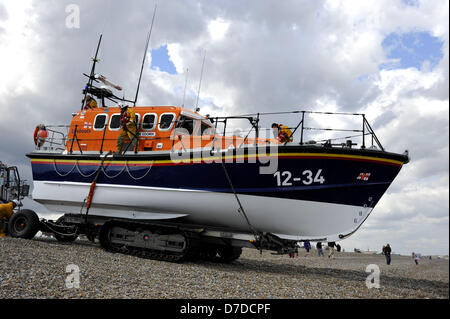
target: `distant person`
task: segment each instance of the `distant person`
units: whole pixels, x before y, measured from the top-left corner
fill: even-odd
[[[85,110],[97,108],[97,103],[95,99],[90,95],[86,96],[86,97],[84,109]]]
[[[412,253],[412,257],[416,265],[418,265],[419,261],[419,257],[418,254],[417,254],[413,252]]]
[[[322,248],[322,244],[321,242],[317,242],[316,246],[318,253],[319,258],[320,256],[324,256],[323,250]]]
[[[328,242],[329,251],[328,258],[330,258],[334,259],[334,255],[335,247],[336,246],[335,242]]]
[[[5,237],[6,235],[6,224],[12,216],[13,215],[13,211],[18,205],[19,207],[19,202],[18,200],[14,200],[10,202],[5,204],[0,204],[0,237]]]
[[[337,253],[338,252],[342,251],[341,250],[341,247],[338,243],[336,246]]]
[[[278,140],[280,143],[291,142],[293,141],[292,132],[288,127],[281,124],[275,123],[273,123],[271,127],[272,127],[275,139],[276,138],[278,138]]]
[[[311,245],[309,241],[305,241],[304,243],[304,247],[307,252],[308,254],[311,248]]]
[[[391,261],[391,250],[392,252],[390,245],[388,244],[384,247],[383,252],[386,258],[386,261],[387,265],[390,265]]]

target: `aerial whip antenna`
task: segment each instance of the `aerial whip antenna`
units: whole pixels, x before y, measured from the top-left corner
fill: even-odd
[[[97,57],[98,57],[98,54],[102,38],[102,34],[100,34],[100,35],[96,51],[95,55],[96,56],[92,58],[93,62],[89,78],[84,90],[84,98],[82,102],[81,109],[82,111],[86,100],[86,96],[88,91],[88,88],[92,86],[92,83],[94,79],[95,67],[97,62],[99,61]]]
[[[147,53],[149,43],[151,35],[155,17],[157,7],[156,3],[155,6],[152,21],[151,26],[149,32],[147,36],[147,40],[144,53],[143,59],[141,67],[139,79],[134,102],[134,106],[135,106],[138,98],[138,96],[142,74],[145,62],[145,60]]]
[[[206,49],[205,51],[202,64],[200,79],[199,84],[197,98],[195,112],[197,112],[201,109],[198,108],[199,97],[201,85],[203,73],[205,60],[206,56]]]
[[[183,98],[182,107],[184,107],[185,100],[186,90],[188,79],[188,74],[189,70],[190,69],[186,68],[186,75],[185,84]]]

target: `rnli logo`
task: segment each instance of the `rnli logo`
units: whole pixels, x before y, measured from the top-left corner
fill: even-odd
[[[357,180],[361,180],[365,181],[369,180],[369,178],[371,174],[372,173],[360,173],[358,177],[357,176]]]

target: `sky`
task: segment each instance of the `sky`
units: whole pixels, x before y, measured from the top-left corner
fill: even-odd
[[[90,58],[94,55],[99,35],[103,34],[97,71],[124,88],[125,98],[134,98],[147,36],[156,3],[157,9],[137,105],[183,105],[194,110],[198,93],[200,113],[220,116],[250,113],[304,110],[364,113],[386,150],[398,153],[408,150],[412,160],[402,170],[367,220],[354,236],[340,242],[347,252],[355,248],[378,251],[389,242],[394,252],[410,255],[412,251],[424,254],[449,254],[449,0],[388,0],[358,1],[344,0],[224,1],[168,0],[164,1],[138,0],[123,2],[109,0],[83,1],[45,0],[0,0],[0,140],[0,160],[10,165],[17,165],[24,179],[31,181],[31,166],[25,154],[33,150],[32,132],[37,124],[69,124],[72,112],[79,109],[86,78],[81,74],[90,72]],[[347,127],[352,121],[311,118],[311,123]],[[299,119],[292,116],[277,119],[295,127]],[[50,213],[28,201],[43,218]],[[274,122],[275,118],[268,118],[264,124]],[[310,138],[327,137],[318,133]]]

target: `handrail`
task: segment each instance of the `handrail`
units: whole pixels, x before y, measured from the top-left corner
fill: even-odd
[[[238,115],[227,117],[217,117],[225,121],[228,119],[237,119],[248,118],[252,116],[257,116],[259,122],[261,116],[276,115],[297,114],[301,114],[301,118],[286,142],[283,142],[284,146],[288,143],[291,137],[299,130],[300,132],[300,145],[304,145],[304,136],[305,130],[320,130],[325,131],[348,132],[357,132],[362,134],[354,137],[362,137],[362,142],[361,147],[362,149],[366,148],[365,135],[372,135],[372,146],[374,140],[380,149],[384,151],[384,149],[372,128],[368,122],[366,118],[364,113],[336,112],[313,111],[297,110],[294,111],[278,112],[273,112],[253,113]],[[361,116],[363,124],[361,129],[326,128],[310,127],[305,126],[305,114],[337,115],[354,116]],[[259,136],[259,126],[256,134]],[[337,139],[343,139],[348,137],[342,137],[340,138],[334,138]],[[369,133],[366,134],[366,128]]]
[[[213,123],[213,133],[207,135],[212,135],[212,139],[211,150],[215,149],[218,139],[224,141],[223,138],[231,137],[227,129],[230,125],[230,120],[240,120],[244,119],[250,121],[251,127],[247,133],[238,136],[234,133],[232,136],[236,136],[240,147],[248,141],[248,144],[253,143],[257,145],[259,141],[266,141],[271,138],[270,128],[261,127],[259,124],[265,117],[275,115],[300,114],[299,122],[295,125],[290,125],[292,130],[287,141],[282,142],[283,145],[287,145],[291,137],[295,138],[295,134],[300,134],[299,144],[304,146],[305,134],[308,131],[319,131],[350,132],[361,133],[357,135],[335,137],[339,134],[332,134],[329,138],[325,138],[328,134],[321,139],[305,143],[309,145],[313,142],[315,143],[325,141],[325,144],[330,145],[329,141],[334,140],[353,138],[361,138],[361,149],[366,148],[366,135],[371,135],[371,145],[377,145],[380,150],[385,151],[374,131],[367,120],[365,114],[357,113],[333,112],[305,111],[292,111],[288,112],[273,112],[259,113],[231,116],[206,117]],[[357,129],[347,128],[315,127],[318,124],[306,126],[306,114],[339,115],[362,117],[362,127]],[[78,135],[78,125],[74,125],[73,132],[73,136],[69,139],[62,133],[52,129],[48,130],[53,134],[47,140],[50,146],[57,145],[66,145],[70,142],[69,152],[72,154],[75,140],[77,144],[80,152],[83,153],[81,148],[80,141],[87,142],[95,140],[100,141],[100,137],[92,138],[86,138],[80,139]],[[175,135],[175,130],[177,129],[180,117],[175,117],[170,124],[171,128],[169,136],[159,137],[161,136],[140,136],[140,132],[145,132],[140,124],[135,137],[132,138],[131,142],[137,137],[138,143],[142,140],[169,140],[171,143],[171,150],[174,151],[176,139],[180,141],[180,137]],[[106,131],[109,130],[109,125],[104,125],[99,152],[101,155],[104,151],[105,143],[117,139],[107,138]],[[71,126],[63,125],[53,125],[46,128],[68,128]],[[219,123],[223,123],[224,126],[220,133],[217,132]],[[357,144],[346,141],[344,144],[350,147]],[[255,130],[255,139],[249,137],[254,128]],[[261,131],[266,131],[266,136],[261,140]],[[55,137],[55,134],[61,135],[61,142]],[[132,143],[128,143],[125,152],[128,151]],[[153,128],[164,122],[158,121],[160,123],[155,123]],[[202,136],[192,132],[192,136]],[[238,127],[231,125],[232,129],[237,129]],[[343,123],[350,123],[346,121]]]

